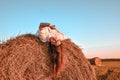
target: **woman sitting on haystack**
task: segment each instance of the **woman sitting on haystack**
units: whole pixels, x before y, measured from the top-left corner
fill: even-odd
[[[54,77],[60,76],[59,75],[64,65],[64,61],[63,60],[64,56],[64,52],[61,45],[62,45],[62,41],[66,39],[68,39],[65,35],[59,32],[55,27],[56,26],[49,23],[41,23],[39,27],[39,29],[38,34],[40,35],[38,35],[41,41],[44,42],[49,42],[51,55],[52,55],[53,63],[53,71]]]

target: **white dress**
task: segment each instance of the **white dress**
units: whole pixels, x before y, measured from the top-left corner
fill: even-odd
[[[37,35],[39,32],[39,36],[42,42],[49,42],[50,37],[53,37],[57,40],[61,40],[61,41],[69,38],[66,37],[66,36],[55,29],[51,29],[50,27],[44,27],[40,32],[38,31]]]

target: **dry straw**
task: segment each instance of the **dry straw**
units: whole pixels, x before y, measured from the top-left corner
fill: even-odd
[[[102,66],[102,59],[98,58],[100,57],[95,57],[91,59],[90,58],[90,62],[92,65],[101,66]]]
[[[42,43],[36,36],[29,34],[25,34],[27,35],[22,35],[15,38],[11,39],[6,42],[1,44],[0,47],[0,80],[96,80],[95,75],[93,69],[86,58],[85,58],[83,53],[81,49],[70,40],[69,39],[62,42],[62,46],[65,52],[64,62],[65,62],[64,68],[59,77],[55,79],[53,77],[51,67],[52,63],[51,62],[51,56],[48,49],[48,43]]]

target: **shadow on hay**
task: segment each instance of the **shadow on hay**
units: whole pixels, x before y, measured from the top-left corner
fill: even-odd
[[[31,34],[25,34],[9,40],[8,41],[1,44],[0,47],[0,80],[53,80],[52,75],[51,66],[52,64],[50,58],[51,58],[48,49],[49,46],[48,43],[44,43],[39,40],[39,38]],[[69,40],[65,40],[62,42],[62,46],[65,52],[65,58],[64,56],[65,64],[64,68],[61,74],[56,80],[96,80],[95,76],[94,71],[86,58],[85,58],[83,53],[81,49],[76,45],[68,39]]]

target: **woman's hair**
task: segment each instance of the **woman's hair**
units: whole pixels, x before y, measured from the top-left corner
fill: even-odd
[[[40,23],[39,28],[39,30],[44,27],[46,27],[50,25],[50,23]]]

